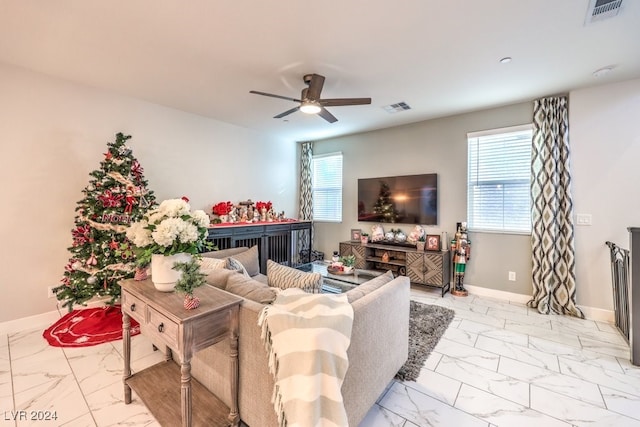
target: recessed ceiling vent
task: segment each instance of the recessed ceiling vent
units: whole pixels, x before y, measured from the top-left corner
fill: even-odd
[[[585,21],[585,25],[604,20],[618,15],[622,5],[623,0],[590,0]]]
[[[400,102],[398,103],[397,103],[381,107],[384,109],[384,110],[391,114],[408,110],[412,109],[409,105],[404,102]]]

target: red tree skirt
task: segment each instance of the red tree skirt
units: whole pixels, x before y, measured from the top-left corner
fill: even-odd
[[[51,346],[60,347],[81,347],[97,345],[122,338],[122,316],[120,305],[77,310],[68,313],[43,332],[43,336]],[[139,334],[140,330],[139,324],[131,318],[131,336]]]

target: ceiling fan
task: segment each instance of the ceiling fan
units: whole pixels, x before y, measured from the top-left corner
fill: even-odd
[[[347,98],[325,99],[320,98],[321,93],[324,83],[325,77],[317,74],[308,74],[303,77],[304,83],[309,86],[302,90],[300,99],[292,98],[253,90],[249,93],[293,101],[301,104],[300,105],[277,115],[273,117],[278,119],[286,116],[299,110],[308,114],[317,114],[330,123],[335,123],[338,119],[329,112],[325,107],[360,105],[371,104],[371,98]]]

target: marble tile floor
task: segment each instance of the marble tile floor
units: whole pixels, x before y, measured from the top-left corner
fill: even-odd
[[[411,297],[420,302],[445,306],[455,310],[456,316],[415,382],[392,382],[362,422],[360,427],[471,426],[640,426],[640,368],[630,365],[628,344],[611,324],[562,316],[543,316],[521,304],[471,295],[465,298],[457,298],[448,294],[442,299],[439,292],[413,288]],[[51,348],[42,337],[42,328],[0,336],[0,427],[45,426],[160,426],[135,394],[132,405],[123,402],[121,341],[85,348]],[[132,338],[132,370],[137,371],[163,360],[162,352],[153,352],[151,343],[141,335]],[[31,420],[31,415],[44,417],[54,409],[57,420]]]

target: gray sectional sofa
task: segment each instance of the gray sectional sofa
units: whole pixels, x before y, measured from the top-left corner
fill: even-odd
[[[374,279],[347,292],[355,313],[350,346],[348,350],[349,366],[342,388],[344,402],[350,426],[357,426],[362,420],[408,357],[409,301],[409,280],[405,277],[392,278],[386,275]],[[274,383],[273,377],[268,368],[267,354],[260,336],[262,331],[258,325],[258,316],[264,305],[251,299],[260,300],[265,296],[249,293],[243,300],[240,310],[239,337],[239,408],[242,421],[252,427],[277,426],[277,420],[271,399]],[[228,405],[230,404],[228,342],[223,341],[196,354],[192,361],[192,375],[200,382]],[[221,258],[232,256],[248,266],[247,270],[257,282],[266,283],[266,277],[256,271],[246,247],[206,253],[206,257]],[[207,278],[208,284],[226,290],[231,278],[236,278],[240,273],[224,269],[211,271]]]

